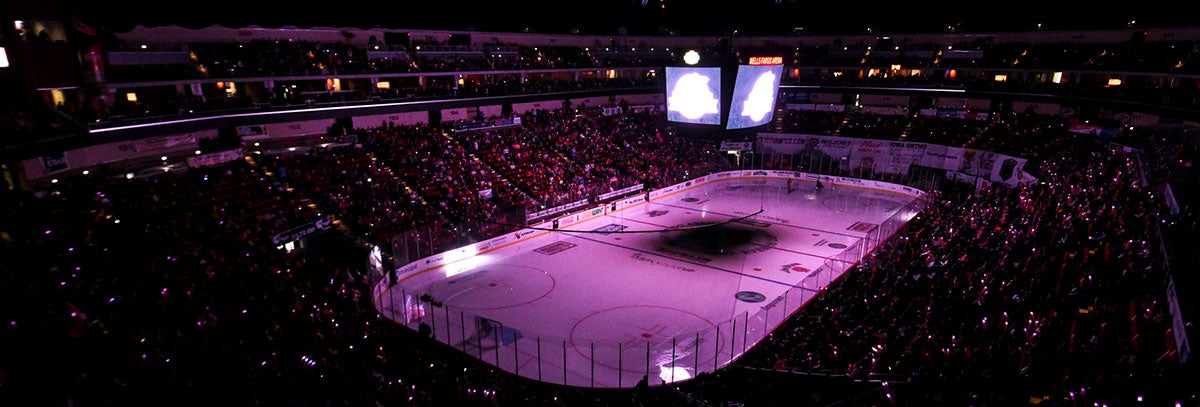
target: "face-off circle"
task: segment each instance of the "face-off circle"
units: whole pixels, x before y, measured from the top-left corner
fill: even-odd
[[[620,343],[626,344],[622,351],[626,361],[640,359],[645,360],[647,350],[646,343],[653,343],[656,362],[668,362],[671,355],[672,338],[692,338],[694,333],[711,330],[719,325],[689,310],[656,305],[628,305],[597,311],[579,320],[571,329],[569,339],[574,351],[585,358],[590,358],[590,344],[601,340],[596,338],[621,338]],[[694,347],[680,342],[677,351],[686,354],[689,347],[694,352]],[[615,369],[619,368],[616,363],[609,364],[596,361],[597,365]],[[701,360],[703,366],[706,360],[711,366],[712,355],[706,355]],[[723,346],[707,342],[705,349]],[[613,339],[602,339],[606,343],[612,344]],[[662,356],[668,360],[658,360]],[[690,362],[693,358],[683,358]],[[684,355],[676,353],[677,358]]]
[[[751,303],[757,303],[762,302],[766,300],[766,296],[762,294],[757,292],[747,291],[742,291],[735,294],[735,298],[740,301]]]
[[[455,309],[470,310],[492,310],[509,308],[524,305],[543,297],[550,293],[556,285],[554,278],[545,271],[534,267],[511,265],[494,265],[484,269],[471,272],[435,283],[428,288],[428,294],[435,300]]]

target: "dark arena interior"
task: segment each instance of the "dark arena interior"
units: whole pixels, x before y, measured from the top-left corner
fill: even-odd
[[[821,14],[798,2],[452,2],[338,3],[335,10],[299,10],[291,4],[202,3],[165,10],[107,2],[16,0],[0,11],[0,129],[0,405],[7,406],[1005,406],[1200,406],[1196,356],[1196,214],[1200,120],[1200,23],[1171,5],[1132,4],[1119,15],[1032,15],[1033,6],[963,11],[961,16],[895,17],[915,10],[864,7]],[[698,177],[734,171],[773,171],[808,188],[883,182],[922,193],[922,209],[728,366],[668,384],[640,383],[605,389],[545,382],[519,376],[382,316],[373,297],[421,259],[523,233],[554,230],[573,216],[622,205]],[[763,232],[743,222],[679,225],[656,236],[680,251],[720,256],[755,245]],[[741,69],[760,79],[743,87]]]

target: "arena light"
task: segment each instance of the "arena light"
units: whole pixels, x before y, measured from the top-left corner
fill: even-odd
[[[685,53],[683,58],[685,63],[689,65],[694,65],[698,63],[700,59],[700,56],[698,52],[694,50],[690,50]]]
[[[482,263],[482,259],[477,255],[479,251],[473,246],[468,246],[445,253],[444,258],[445,264],[444,268],[446,277],[457,275],[475,268]]]
[[[671,366],[659,366],[660,370],[659,377],[663,383],[669,383],[686,380],[692,377],[689,371],[685,367]]]
[[[372,270],[374,270],[377,272],[381,272],[384,270],[382,253],[381,248],[377,245],[372,245],[368,257],[368,263]]]

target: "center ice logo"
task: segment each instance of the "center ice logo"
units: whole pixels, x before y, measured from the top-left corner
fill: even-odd
[[[790,263],[782,266],[780,271],[787,273],[797,272],[798,273],[806,273],[811,271],[811,270],[803,266],[799,263]]]
[[[671,247],[709,255],[720,255],[741,254],[746,255],[768,251],[776,247],[778,243],[778,237],[759,228],[749,228],[741,227],[730,224],[717,224],[710,222],[689,222],[674,227],[660,234],[660,239],[666,244]]]

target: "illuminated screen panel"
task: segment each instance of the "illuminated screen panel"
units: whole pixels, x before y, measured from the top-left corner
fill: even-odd
[[[719,125],[721,108],[720,80],[721,72],[719,67],[675,67],[667,66],[666,71],[666,99],[667,117],[669,121],[676,122]]]
[[[757,126],[768,123],[772,120],[775,107],[776,96],[778,92],[783,65],[739,65],[735,81],[726,129],[739,129]]]

